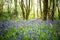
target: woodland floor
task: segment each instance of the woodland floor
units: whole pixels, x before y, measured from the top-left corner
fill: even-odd
[[[52,22],[51,20],[42,21],[41,19],[28,19],[27,21],[23,21],[23,19],[20,19],[19,21],[14,21],[14,20],[3,20],[0,22],[0,39],[3,40],[3,39],[5,40],[60,40],[60,20],[53,20]],[[3,29],[4,28],[7,31],[8,34],[5,33],[5,31]],[[9,36],[8,38],[4,39],[7,35]],[[18,35],[17,37],[14,37],[15,35]],[[9,28],[11,28],[10,31],[9,31]],[[14,30],[13,32],[12,30]],[[13,34],[13,37],[12,37]],[[14,34],[15,33],[15,35]],[[1,36],[3,36],[1,37]],[[15,27],[16,27],[16,28]],[[13,29],[12,28],[13,28]],[[14,28],[15,28],[15,29]],[[3,32],[2,32],[3,31]],[[10,33],[9,32],[10,32]],[[12,32],[12,33],[11,32]],[[11,34],[10,33],[11,33]],[[10,35],[9,35],[10,34]],[[5,36],[4,35],[5,35]],[[2,38],[3,37],[3,38]]]

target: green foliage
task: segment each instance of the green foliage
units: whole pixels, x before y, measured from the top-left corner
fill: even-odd
[[[0,38],[2,40],[9,40],[9,38],[13,38],[11,39],[16,40],[16,38],[18,35],[18,33],[16,27],[12,27],[12,28],[5,29],[4,27],[2,30],[2,32],[4,36],[1,35]]]
[[[9,14],[7,12],[3,12],[0,17],[0,19],[4,20],[2,19],[8,19],[9,18]]]

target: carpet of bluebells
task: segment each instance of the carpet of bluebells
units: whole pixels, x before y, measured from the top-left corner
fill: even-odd
[[[26,21],[23,21],[21,18],[19,21],[9,20],[4,20],[0,21],[0,40],[60,40],[60,21],[58,20],[51,21],[51,20],[42,21],[41,19],[30,19]]]

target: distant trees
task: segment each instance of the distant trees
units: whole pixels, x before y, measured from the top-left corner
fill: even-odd
[[[31,16],[30,13],[32,14],[33,13],[33,17],[38,18],[39,17],[39,13],[41,15],[41,17],[43,20],[50,19],[50,20],[54,20],[55,15],[54,15],[56,11],[55,10],[56,10],[56,7],[58,8],[58,12],[57,13],[58,13],[58,19],[60,19],[60,0],[2,0],[0,1],[0,15],[4,14],[3,12],[4,12],[4,10],[7,10],[9,16],[12,17],[12,16],[16,16],[17,17],[18,16],[18,11],[21,11],[21,13],[24,20],[28,20],[29,17],[29,15]],[[5,4],[7,5],[7,8],[6,9],[3,8],[5,7]],[[18,10],[19,7],[22,9]],[[14,12],[12,13],[12,9],[13,9]],[[12,8],[12,5],[13,5],[13,8]],[[18,7],[18,6],[20,6]],[[39,7],[41,7],[39,8]],[[39,11],[41,11],[39,12]],[[5,14],[5,15],[7,15]],[[19,1],[19,2],[18,2]],[[36,3],[36,4],[35,3]],[[14,5],[13,4],[14,4]],[[32,12],[32,13],[31,13]],[[12,15],[13,14],[13,15]]]
[[[11,16],[11,12],[10,8],[11,6],[10,2],[12,1],[8,0],[7,0],[8,4],[8,10],[9,16]]]
[[[4,6],[3,0],[0,0],[0,17],[2,15],[3,11],[3,4]]]
[[[43,13],[41,7],[42,3],[41,5],[41,0],[39,1],[40,5],[40,10],[42,15],[41,15],[43,20],[46,20],[47,18],[51,20],[54,20],[54,16],[56,8],[56,3],[58,5],[59,3],[59,1],[57,0],[42,0],[43,6]],[[58,6],[58,13],[59,18],[60,20],[60,10]]]
[[[37,19],[39,17],[38,12],[38,10],[39,6],[38,8],[39,4],[39,0],[37,0]]]
[[[22,12],[23,19],[27,19],[26,20],[29,18],[30,10],[30,0],[26,0],[25,4],[24,5],[24,0],[21,0],[21,5],[20,5]]]
[[[60,21],[60,0],[56,0],[57,3],[56,4],[58,8],[58,15]]]

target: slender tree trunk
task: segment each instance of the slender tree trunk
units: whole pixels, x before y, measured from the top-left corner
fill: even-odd
[[[10,15],[10,2],[8,0],[8,12]]]
[[[15,14],[17,17],[17,0],[14,0],[15,8]]]
[[[39,17],[38,14],[38,0],[37,1],[37,19]]]
[[[58,8],[58,15],[60,21],[60,8]]]
[[[48,19],[51,20],[52,18],[52,6],[53,8],[52,3],[53,3],[52,0],[49,0],[48,5],[49,5],[48,8]]]
[[[43,0],[39,0],[40,8],[41,17],[42,19],[42,8],[41,1]]]
[[[50,10],[51,4],[51,0],[47,0],[49,1],[48,4],[48,19],[51,19],[51,8]]]
[[[12,16],[11,15],[10,5],[11,7],[10,2],[10,0],[8,0],[8,13],[11,19]]]
[[[0,16],[2,16],[3,12],[3,0],[1,0],[0,3]]]

